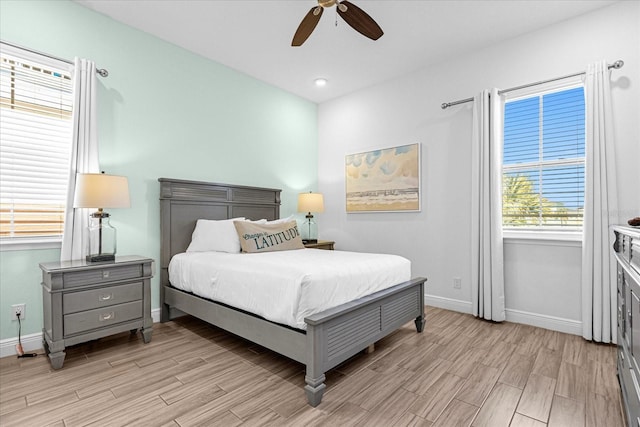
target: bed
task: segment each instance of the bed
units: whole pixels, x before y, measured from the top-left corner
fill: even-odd
[[[306,331],[271,321],[251,313],[176,288],[170,283],[168,269],[172,257],[185,251],[189,245],[197,219],[221,220],[241,217],[272,220],[280,218],[280,190],[265,188],[160,178],[161,254],[160,295],[161,321],[166,322],[186,313],[306,365],[305,390],[308,403],[314,407],[320,404],[325,388],[325,373],[329,370],[393,332],[409,321],[414,320],[418,332],[422,332],[425,324],[424,309],[424,290],[425,278],[413,278],[388,288],[306,317]]]

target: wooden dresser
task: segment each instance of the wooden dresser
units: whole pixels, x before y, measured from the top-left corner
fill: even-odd
[[[41,263],[43,298],[43,343],[53,369],[59,369],[63,366],[66,347],[128,330],[135,333],[140,328],[145,344],[151,340],[152,328],[150,293],[150,280],[153,274],[153,260],[145,257],[133,256],[122,256],[112,262],[90,263],[83,260]]]
[[[617,340],[618,344],[617,371],[623,397],[623,404],[628,426],[640,426],[640,229],[624,226],[612,226],[616,239],[614,245],[614,249],[617,261]]]

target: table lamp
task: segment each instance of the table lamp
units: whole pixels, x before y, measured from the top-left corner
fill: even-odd
[[[306,218],[301,231],[301,236],[304,243],[317,243],[318,235],[317,230],[317,226],[314,220],[313,212],[319,213],[324,211],[323,195],[320,193],[314,193],[311,192],[307,193],[300,193],[298,197],[298,212],[307,212]]]
[[[89,215],[89,249],[86,258],[87,262],[101,262],[114,261],[116,252],[116,230],[109,222],[110,214],[102,209],[107,208],[125,208],[130,207],[128,181],[126,177],[113,175],[108,175],[103,173],[77,174],[76,179],[76,188],[74,200],[74,208],[97,208],[97,211]]]

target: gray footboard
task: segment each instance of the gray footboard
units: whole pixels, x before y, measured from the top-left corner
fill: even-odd
[[[311,316],[305,319],[307,325],[307,357],[305,383],[305,390],[309,404],[315,407],[320,403],[325,389],[325,372],[341,363],[397,329],[410,320],[414,320],[418,332],[422,332],[425,323],[424,312],[424,288],[425,278],[416,278],[360,299]]]
[[[169,286],[163,287],[163,310],[166,314],[162,321],[170,321],[170,309],[178,309],[245,338],[306,365],[305,390],[309,404],[315,407],[321,402],[325,387],[325,372],[331,369],[399,328],[410,320],[414,320],[418,332],[422,332],[425,323],[424,312],[424,288],[425,278],[416,278],[376,293],[305,318],[307,325],[307,334],[219,304],[176,289]]]

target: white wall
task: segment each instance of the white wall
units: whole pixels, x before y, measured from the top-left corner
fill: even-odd
[[[319,190],[325,194],[325,213],[318,215],[320,238],[336,240],[337,249],[401,254],[412,260],[414,276],[428,276],[427,296],[429,303],[464,311],[470,310],[470,176],[471,103],[441,110],[440,103],[470,97],[487,87],[507,88],[585,70],[587,64],[601,59],[625,61],[625,67],[612,73],[620,207],[619,220],[640,215],[640,71],[640,2],[620,2],[601,10],[519,37],[321,105],[319,109]],[[580,244],[508,241],[505,245],[505,296],[509,319],[580,334]],[[420,213],[345,213],[344,155],[413,142],[422,143],[422,186],[423,208]],[[455,276],[462,278],[462,289],[453,289],[452,282]]]

